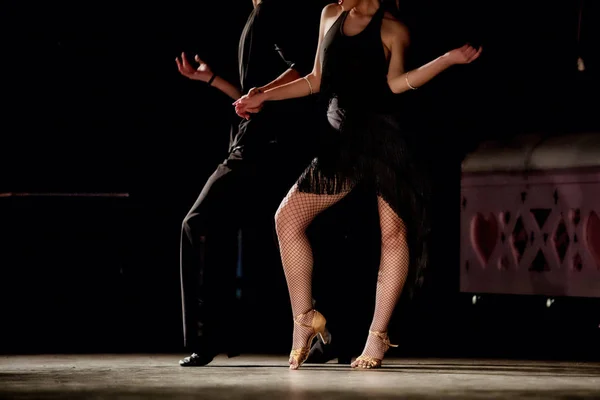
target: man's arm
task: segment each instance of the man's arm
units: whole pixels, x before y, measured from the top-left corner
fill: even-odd
[[[190,79],[204,82],[209,84],[209,85],[218,89],[230,97],[235,100],[239,99],[241,95],[239,88],[212,72],[209,66],[200,59],[198,55],[194,56],[199,65],[198,69],[193,68],[187,59],[185,53],[181,53],[181,60],[176,57],[176,62],[179,72],[184,76]]]
[[[287,84],[309,74],[312,70],[314,58],[314,50],[311,45],[306,44],[307,41],[311,43],[313,38],[315,44],[318,39],[317,33],[318,31],[317,25],[319,20],[315,18],[315,24],[307,23],[305,19],[295,24],[291,23],[288,16],[293,14],[296,6],[291,6],[284,3],[286,2],[270,3],[268,10],[265,6],[265,13],[264,18],[268,19],[266,31],[271,39],[274,47],[274,51],[278,53],[283,65],[289,67],[286,71],[273,81],[257,89],[261,92]],[[307,14],[311,13],[307,11],[301,15]],[[318,18],[318,14],[314,15]]]
[[[265,101],[272,101],[289,99],[309,96],[320,91],[321,74],[321,48],[325,33],[331,26],[342,10],[337,4],[330,4],[323,9],[319,31],[318,43],[313,65],[312,71],[307,75],[289,83],[268,90],[263,93],[252,95],[245,95],[234,103],[237,114],[245,118],[251,109],[257,109],[261,107]]]
[[[215,76],[214,80],[210,86],[214,87],[218,89],[222,92],[230,97],[235,100],[239,99],[241,96],[241,91],[235,86],[226,80],[219,76]]]
[[[259,88],[253,88],[248,91],[248,96],[251,97],[257,94],[263,93],[268,90],[287,84],[296,80],[301,77],[300,73],[292,66],[281,75],[277,78],[271,82]],[[251,113],[259,112],[263,108],[261,107],[251,109],[249,108],[244,111],[239,113],[239,116],[246,119],[249,119]],[[239,99],[235,99],[236,101]]]

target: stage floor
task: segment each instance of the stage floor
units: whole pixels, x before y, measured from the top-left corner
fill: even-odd
[[[104,398],[138,399],[145,398],[210,399],[389,399],[394,398],[429,399],[451,398],[458,399],[487,399],[494,398],[527,399],[536,398],[553,399],[600,398],[600,363],[541,362],[521,361],[440,359],[390,359],[382,370],[353,371],[348,367],[335,364],[319,365],[306,365],[299,371],[288,371],[285,357],[245,356],[230,359],[219,357],[207,368],[180,368],[177,363],[181,355],[106,355],[70,355],[0,356],[0,397],[13,399]]]

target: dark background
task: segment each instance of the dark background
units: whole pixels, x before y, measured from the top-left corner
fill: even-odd
[[[4,2],[3,6],[2,65],[2,97],[0,193],[130,193],[127,198],[0,197],[0,352],[182,351],[178,247],[180,223],[216,164],[226,156],[229,128],[233,119],[230,99],[200,83],[179,76],[174,60],[181,52],[198,53],[221,75],[235,81],[237,42],[251,5],[251,0],[222,0],[187,3],[160,2],[131,5]],[[550,134],[599,130],[598,97],[600,70],[600,3],[585,1],[580,44],[576,41],[580,1],[503,2],[410,0],[403,3],[403,14],[412,32],[411,68],[417,66],[467,42],[485,47],[481,58],[474,64],[449,70],[422,89],[406,94],[406,123],[431,138],[431,158],[435,161],[437,233],[431,272],[420,299],[408,308],[404,303],[392,329],[402,345],[397,354],[427,356],[598,357],[598,303],[590,299],[561,299],[548,310],[542,297],[486,296],[474,307],[470,295],[458,294],[458,200],[461,157],[481,141],[490,138],[506,139],[527,132]],[[313,235],[328,237],[334,253],[316,245],[323,255],[320,264],[335,269],[314,290],[330,306],[357,306],[356,292],[372,297],[370,280],[362,281],[356,271],[373,263],[370,217],[333,212]],[[275,327],[269,341],[255,344],[253,351],[288,352],[291,325],[287,294],[283,287],[254,289],[274,292],[248,314],[270,319]],[[240,324],[244,336],[259,336],[253,318]],[[585,60],[586,72],[576,71],[578,54]],[[364,230],[344,221],[352,217],[361,222]],[[365,317],[359,316],[356,324],[364,330]],[[375,269],[365,267],[371,280]],[[352,214],[353,207],[339,209]]]

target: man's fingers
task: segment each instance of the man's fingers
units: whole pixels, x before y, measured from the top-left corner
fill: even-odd
[[[188,68],[189,66],[185,57],[186,56],[182,56],[181,59],[182,59],[181,64],[182,62],[182,67],[184,68]]]
[[[191,67],[188,60],[187,59],[186,55],[182,51],[181,59],[182,57],[182,64],[185,69],[190,69]]]

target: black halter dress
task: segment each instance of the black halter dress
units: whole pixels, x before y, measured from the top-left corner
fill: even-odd
[[[326,109],[327,120],[323,143],[318,155],[297,181],[299,192],[329,195],[347,193],[359,184],[366,185],[387,202],[408,227],[408,238],[411,255],[411,276],[407,283],[420,283],[427,258],[426,244],[429,234],[428,201],[430,197],[429,180],[419,152],[417,135],[402,130],[395,108],[395,96],[390,90],[387,79],[389,65],[381,38],[381,28],[385,10],[381,7],[372,18],[366,28],[357,35],[346,36],[342,28],[349,12],[343,12],[326,34],[322,44],[322,76],[320,94],[322,109]]]

